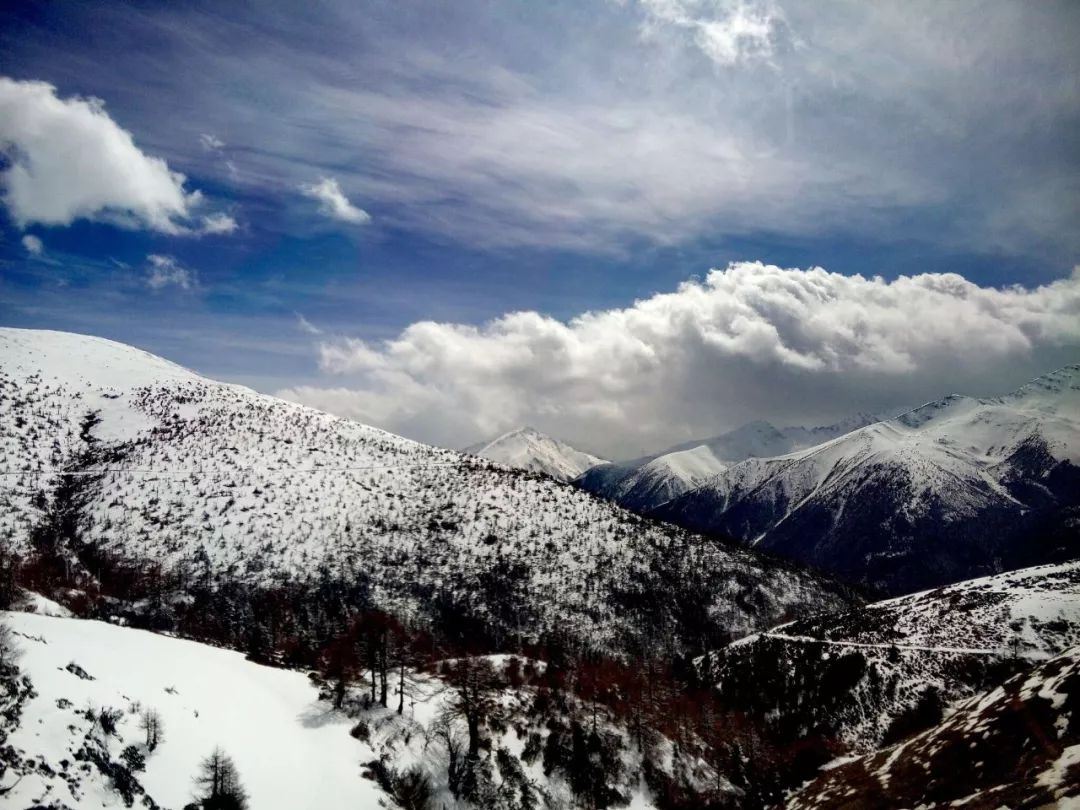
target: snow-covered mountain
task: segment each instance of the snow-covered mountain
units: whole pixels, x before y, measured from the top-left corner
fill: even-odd
[[[1044,376],[1001,398],[979,399],[953,395],[808,449],[773,458],[751,458],[727,468],[706,482],[655,510],[652,514],[696,530],[726,533],[760,548],[802,560],[851,580],[902,592],[1036,562],[1070,558],[1080,551],[1080,366],[1070,366]]]
[[[576,644],[617,651],[648,633],[680,639],[686,633],[730,638],[773,623],[781,616],[849,605],[851,597],[835,584],[788,565],[635,516],[548,477],[511,470],[483,459],[425,445],[237,386],[214,382],[152,355],[108,340],[56,332],[4,329],[0,331],[0,466],[14,474],[0,477],[0,530],[19,554],[47,546],[65,569],[82,560],[90,577],[105,555],[141,565],[150,560],[193,583],[219,577],[266,588],[298,583],[332,593],[343,582],[394,615],[473,622],[499,639],[541,640],[555,634]]]
[[[741,639],[710,655],[702,669],[727,699],[789,734],[835,738],[858,753],[872,751],[937,723],[950,707],[1004,680],[1015,671],[1052,658],[1080,645],[1080,561],[1023,569],[880,602],[831,616],[802,619]]]
[[[504,434],[486,443],[480,443],[466,448],[461,452],[481,457],[515,468],[545,474],[564,482],[574,479],[593,467],[607,462],[602,459],[576,449],[567,444],[528,427],[523,427]]]
[[[586,472],[575,482],[584,489],[635,511],[648,512],[702,484],[731,466],[750,458],[763,458],[786,454],[798,449],[812,446],[878,421],[882,417],[860,414],[831,425],[810,428],[799,426],[777,428],[762,419],[710,439],[696,440],[677,445],[657,454],[623,462],[601,464]]]

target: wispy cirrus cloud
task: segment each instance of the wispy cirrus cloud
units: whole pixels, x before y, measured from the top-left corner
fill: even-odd
[[[320,335],[324,334],[324,331],[310,322],[302,313],[298,312],[295,313],[296,318],[297,328],[302,332],[309,335]]]
[[[1080,167],[1073,136],[1080,121],[1077,38],[1080,14],[1074,3],[933,2],[820,4],[809,0],[643,0],[586,4],[575,14],[560,6],[530,3],[501,14],[485,3],[465,1],[439,13],[372,16],[347,3],[327,3],[319,19],[301,19],[283,10],[262,13],[258,46],[244,37],[249,21],[242,10],[173,10],[108,18],[122,28],[135,19],[175,45],[174,62],[125,53],[125,74],[183,86],[200,121],[174,134],[162,126],[168,101],[146,98],[138,82],[118,89],[147,108],[142,124],[200,170],[271,197],[307,185],[330,217],[359,223],[362,199],[386,226],[474,246],[568,249],[601,253],[759,234],[929,244],[940,255],[959,252],[1043,257],[1059,271],[1075,262],[1080,236],[1072,224],[1080,215]],[[211,132],[214,143],[228,142],[243,170],[225,164],[218,148],[190,153],[193,140]],[[205,65],[205,73],[172,69],[178,64]]]
[[[647,16],[641,31],[646,38],[657,35],[657,30],[670,27],[686,33],[695,46],[718,65],[729,67],[748,61],[769,59],[786,33],[786,23],[780,6],[771,0],[640,0],[640,4]]]
[[[199,136],[199,142],[203,149],[207,151],[214,152],[222,150],[225,146],[225,142],[211,133],[201,133]]]
[[[160,291],[169,287],[173,287],[186,291],[194,289],[198,286],[198,280],[194,271],[183,266],[174,256],[157,254],[151,254],[147,256],[148,270],[146,277],[146,283],[153,291]]]

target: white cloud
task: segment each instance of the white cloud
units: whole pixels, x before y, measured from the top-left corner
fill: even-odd
[[[123,95],[140,100],[131,123],[171,154],[266,197],[330,174],[386,226],[483,247],[525,246],[619,252],[702,239],[796,237],[849,240],[894,252],[897,242],[930,249],[924,255],[971,253],[1021,258],[1044,277],[1077,261],[1080,152],[1073,147],[1080,97],[1076,90],[1080,51],[1075,45],[1080,5],[1058,3],[986,3],[981,0],[824,3],[806,0],[612,0],[577,16],[553,12],[548,4],[524,4],[520,15],[499,14],[494,4],[464,0],[451,25],[401,27],[393,14],[376,20],[359,7],[335,6],[323,47],[298,57],[293,15],[264,15],[259,43],[243,42],[202,14],[178,10],[169,17],[167,54],[131,54],[95,86],[123,80]],[[194,155],[191,128],[169,126],[177,95],[198,111],[201,131],[231,138],[225,149]],[[152,65],[166,92],[147,95],[140,86],[142,64]],[[82,51],[53,56],[69,76],[89,60]],[[240,119],[259,137],[230,153]],[[354,48],[356,30],[373,46]],[[540,44],[559,42],[558,58]],[[453,58],[467,44],[471,59]]]
[[[533,424],[608,455],[630,455],[695,436],[707,435],[756,418],[802,422],[842,417],[852,411],[916,403],[956,390],[981,394],[997,392],[1080,355],[1080,274],[1035,289],[980,287],[955,274],[930,273],[892,280],[741,262],[622,309],[586,313],[566,323],[532,312],[510,313],[482,326],[417,322],[393,339],[375,344],[349,338],[323,341],[320,350],[323,371],[344,378],[337,387],[286,389],[281,395],[433,442],[454,445],[522,424]]]
[[[305,318],[303,314],[296,312],[295,315],[297,319],[297,327],[303,332],[310,335],[319,335],[323,334],[323,330],[313,324]]]
[[[164,160],[147,155],[137,147],[131,134],[122,128],[107,114],[103,101],[93,98],[58,98],[56,88],[44,82],[13,80],[0,76],[0,149],[9,163],[0,176],[6,204],[15,223],[22,228],[30,224],[67,225],[78,219],[106,220],[125,227],[142,227],[170,234],[187,234],[201,232],[190,224],[193,210],[202,202],[200,192],[185,190],[185,176],[170,169]]]
[[[238,224],[234,218],[224,213],[217,213],[202,217],[202,222],[201,233],[208,234],[230,234],[237,230]]]
[[[342,191],[337,180],[329,177],[321,177],[318,183],[301,185],[300,190],[306,196],[319,201],[319,210],[328,217],[352,224],[364,224],[370,221],[371,217],[368,213],[352,204]]]
[[[198,283],[194,272],[182,266],[176,258],[168,255],[151,254],[147,256],[149,266],[146,282],[151,289],[158,291],[164,288],[172,286],[185,290],[190,290],[196,287]]]
[[[31,234],[27,234],[22,237],[21,241],[24,248],[31,256],[40,256],[44,250],[44,246],[42,240],[38,237]]]
[[[648,17],[642,32],[648,37],[655,34],[658,27],[673,27],[689,34],[694,44],[707,56],[719,65],[728,67],[747,61],[758,59],[766,60],[773,54],[778,36],[784,24],[782,12],[772,0],[639,0]]]

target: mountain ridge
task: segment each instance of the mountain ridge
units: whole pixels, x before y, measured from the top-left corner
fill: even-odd
[[[1080,505],[1080,370],[1074,364],[1041,376],[1009,394],[987,399],[950,395],[808,449],[773,458],[742,461],[650,513],[695,530],[727,533],[755,546],[800,559],[854,581],[901,592],[1023,565],[1062,559],[1079,552],[1076,510]]]
[[[699,486],[731,466],[749,458],[778,456],[801,447],[812,446],[830,437],[835,437],[879,420],[880,416],[860,413],[833,424],[809,428],[802,426],[776,427],[764,420],[757,420],[711,438],[684,442],[657,453],[626,461],[599,465],[581,475],[574,483],[584,489],[635,511],[646,513]]]
[[[5,404],[0,446],[8,467],[20,473],[0,480],[0,525],[17,553],[30,554],[43,543],[75,557],[109,555],[166,566],[189,578],[224,577],[262,589],[294,581],[347,582],[386,610],[431,621],[470,618],[500,639],[521,635],[534,642],[559,634],[615,652],[646,630],[639,599],[663,587],[671,604],[649,620],[682,638],[691,619],[719,641],[767,624],[785,612],[844,606],[852,598],[844,587],[800,569],[639,517],[544,476],[511,470],[486,460],[428,446],[239,386],[218,383],[120,344],[68,334],[4,329],[0,331],[0,394]],[[676,610],[681,600],[704,606],[698,616]]]

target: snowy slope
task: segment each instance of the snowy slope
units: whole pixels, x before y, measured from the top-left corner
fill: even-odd
[[[11,747],[0,761],[0,790],[15,784],[11,793],[0,794],[0,806],[86,808],[125,807],[115,769],[126,768],[122,752],[130,745],[145,758],[145,769],[128,770],[135,806],[143,806],[145,796],[161,807],[177,810],[192,800],[200,761],[219,745],[235,762],[252,809],[303,808],[372,810],[399,807],[383,789],[371,768],[376,761],[397,775],[414,769],[427,776],[433,792],[429,806],[449,810],[489,806],[456,800],[449,788],[446,737],[441,733],[457,694],[441,675],[442,661],[423,671],[408,670],[404,712],[365,703],[366,684],[351,687],[337,710],[329,700],[332,690],[317,677],[251,663],[235,652],[100,622],[8,611],[0,619],[13,629],[21,652],[20,675],[29,677],[32,688],[13,713],[4,699],[4,673],[0,675],[0,742]],[[643,750],[626,720],[564,692],[553,701],[543,679],[546,663],[503,655],[482,657],[503,684],[485,724],[480,767],[501,791],[505,806],[571,810],[582,805],[570,782],[561,749],[571,743],[573,723],[598,726],[608,754],[620,763],[608,772],[608,787],[637,810],[659,807],[641,775],[647,766],[667,784],[737,797],[739,791],[698,756],[674,755],[674,743],[655,734]],[[139,721],[144,710],[155,710],[161,718],[163,741],[150,751]],[[116,730],[107,730],[96,718],[107,709],[117,710]],[[461,718],[449,721],[458,739],[465,732]],[[520,805],[505,799],[520,794]]]
[[[671,448],[659,454],[629,461],[599,466],[585,473],[577,482],[582,488],[639,512],[648,512],[704,483],[731,466],[750,458],[763,458],[781,455],[831,439],[877,421],[878,417],[860,414],[832,425],[810,428],[799,426],[777,428],[764,421],[756,421],[716,437],[688,442]]]
[[[876,603],[846,613],[795,621],[735,642],[709,657],[708,672],[723,692],[749,701],[775,722],[787,721],[799,727],[825,727],[858,750],[872,750],[886,739],[895,721],[929,703],[941,708],[968,697],[1000,679],[1012,668],[1048,659],[1080,644],[1080,561],[1028,568]]]
[[[985,694],[970,698],[939,724],[913,738],[862,758],[839,762],[789,797],[784,806],[797,810],[821,810],[856,807],[1074,807],[1080,805],[1080,649],[1075,648],[1027,673],[1020,674]]]
[[[806,450],[770,459],[750,459],[730,467],[702,485],[654,511],[656,515],[694,529],[728,533],[766,549],[794,557],[855,580],[901,592],[1039,560],[1066,557],[1079,551],[1074,511],[1080,500],[1080,366],[1071,366],[1040,378],[1006,397],[977,399],[953,395]]]
[[[239,653],[99,622],[19,613],[0,613],[0,617],[14,629],[22,655],[19,668],[30,676],[36,694],[24,704],[18,728],[7,738],[23,762],[3,782],[9,786],[21,772],[22,778],[0,804],[14,809],[56,802],[71,808],[124,807],[124,803],[105,776],[79,750],[94,750],[116,764],[124,747],[134,744],[146,757],[146,771],[134,774],[146,794],[164,808],[180,808],[192,800],[199,761],[220,745],[234,760],[254,808],[377,808],[382,794],[372,782],[361,778],[361,763],[374,758],[371,748],[349,736],[350,721],[317,701],[317,691],[303,673],[264,667],[247,661]],[[163,724],[163,742],[152,752],[147,752],[138,712],[147,708],[157,709]],[[121,710],[116,732],[108,734],[84,715],[87,708]],[[33,766],[44,761],[52,770]]]
[[[565,443],[552,438],[529,427],[522,427],[489,441],[466,448],[463,452],[488,459],[515,468],[545,474],[561,481],[570,481],[596,465],[606,463],[604,460],[578,450]]]
[[[847,613],[798,621],[765,634],[774,637],[810,638],[840,644],[868,645],[882,648],[899,645],[907,648],[983,650],[1035,659],[1049,658],[1080,644],[1080,562],[1074,562],[1031,567],[875,603]]]
[[[627,603],[662,588],[669,606],[690,599],[723,635],[739,635],[775,622],[779,616],[849,604],[834,586],[804,572],[641,519],[553,480],[422,444],[240,387],[213,382],[135,349],[101,339],[63,333],[0,329],[0,454],[5,468],[26,473],[0,478],[0,529],[9,531],[16,551],[29,552],[31,530],[58,510],[78,506],[79,541],[128,558],[265,585],[300,579],[369,583],[375,602],[398,613],[426,615],[436,598],[467,605],[477,619],[496,631],[523,631],[532,639],[556,631],[598,646],[612,646],[642,631]],[[59,468],[92,475],[73,479],[48,472]],[[65,481],[80,484],[77,494],[59,486]]]

